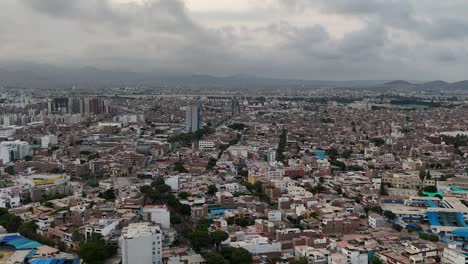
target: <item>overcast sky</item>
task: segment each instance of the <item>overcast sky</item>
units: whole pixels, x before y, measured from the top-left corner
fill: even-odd
[[[120,69],[140,71],[169,71],[185,73],[227,75],[241,73],[270,77],[340,80],[362,79],[457,80],[467,79],[468,59],[468,1],[463,0],[213,0],[0,0],[0,62],[20,61],[69,66],[92,66],[108,69]]]

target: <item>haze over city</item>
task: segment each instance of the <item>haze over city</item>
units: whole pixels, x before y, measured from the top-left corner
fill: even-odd
[[[468,1],[402,0],[0,0],[0,264],[419,264],[468,264],[468,29]]]

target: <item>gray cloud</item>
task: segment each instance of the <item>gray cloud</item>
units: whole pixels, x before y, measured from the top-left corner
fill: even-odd
[[[468,38],[468,19],[463,15],[456,17],[452,16],[459,8],[468,9],[468,3],[460,4],[451,3],[451,1],[444,5],[434,1],[402,0],[355,0],[351,1],[347,0],[278,0],[283,6],[291,8],[299,12],[303,12],[308,9],[317,9],[329,14],[339,14],[354,17],[359,17],[368,21],[368,23],[381,23],[387,26],[396,28],[418,34],[427,39],[434,40],[439,40],[462,39]],[[427,9],[431,12],[417,12],[423,8]],[[440,14],[439,8],[445,11]]]
[[[218,24],[201,21],[187,8],[182,0],[151,0],[130,4],[118,4],[111,0],[2,0],[0,4],[0,30],[2,38],[0,42],[0,62],[19,60],[60,65],[79,66],[91,66],[150,71],[170,71],[227,75],[241,72],[261,75],[316,79],[431,79],[435,77],[451,80],[465,78],[463,70],[468,63],[466,43],[468,39],[468,20],[460,10],[468,8],[468,2],[453,0],[452,4],[435,0],[276,0],[282,5],[276,10],[272,8],[252,9],[242,13],[230,14],[228,6],[225,11],[229,22],[220,25],[218,21],[223,21],[219,13],[205,13],[206,17],[213,17]],[[328,20],[312,19],[316,13],[340,18],[345,32],[337,35]],[[359,21],[360,26],[347,25],[346,20]]]

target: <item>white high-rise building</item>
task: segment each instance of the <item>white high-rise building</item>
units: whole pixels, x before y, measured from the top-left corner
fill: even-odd
[[[53,146],[57,144],[58,144],[58,137],[54,135],[47,135],[43,137],[41,137],[41,147],[44,148],[48,148],[49,146]]]
[[[11,121],[11,117],[7,115],[3,117],[3,125],[6,126],[10,126],[12,122]]]
[[[122,234],[119,240],[122,256],[122,264],[132,264],[136,263],[143,264],[162,264],[162,241],[163,235],[159,226],[148,223],[132,223],[127,227],[122,230]]]
[[[30,156],[31,154],[31,149],[28,143],[23,141],[15,140],[17,141],[4,141],[0,143],[0,160],[5,164],[12,161],[20,159],[24,159],[26,156]]]
[[[13,136],[15,134],[16,130],[14,127],[0,127],[0,138],[7,138]]]
[[[200,129],[201,127],[201,106],[199,102],[198,101],[194,103],[193,103],[186,107],[186,131],[189,132],[194,132]]]
[[[167,207],[163,205],[148,205],[143,208],[143,212],[144,220],[146,221],[150,221],[157,224],[160,224],[163,229],[169,229],[170,227],[170,213]]]

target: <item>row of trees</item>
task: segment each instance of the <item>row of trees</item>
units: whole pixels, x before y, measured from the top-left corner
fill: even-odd
[[[87,241],[80,244],[77,252],[78,256],[84,260],[84,263],[91,264],[99,264],[104,263],[104,261],[114,255],[117,251],[115,247],[111,245],[107,244],[100,234],[94,233]]]
[[[204,136],[213,132],[214,131],[213,129],[208,127],[209,128],[202,128],[194,132],[182,133],[169,137],[168,140],[171,143],[177,143],[188,144],[195,141],[201,140]]]
[[[218,251],[222,241],[226,240],[228,238],[228,234],[223,231],[215,231],[210,233],[208,230],[212,222],[212,221],[204,219],[199,222],[193,229],[188,229],[183,231],[183,235],[190,241],[192,246],[197,252],[201,252],[201,251],[213,249],[215,247]]]
[[[252,263],[252,255],[246,250],[242,248],[233,248],[229,247],[221,249],[221,243],[229,237],[228,233],[218,230],[213,232],[209,232],[209,228],[213,221],[206,219],[201,219],[194,228],[185,230],[182,233],[190,242],[193,248],[198,252],[204,252],[203,256],[208,264],[223,264],[221,263],[230,264],[248,264]]]
[[[448,145],[452,145],[456,147],[457,148],[460,146],[468,146],[468,135],[462,135],[458,134],[455,136],[451,136],[443,135],[442,138],[444,142]]]
[[[224,248],[219,252],[210,252],[203,254],[203,256],[208,264],[252,264],[252,254],[246,250],[242,248],[237,248],[227,247],[229,248]]]

